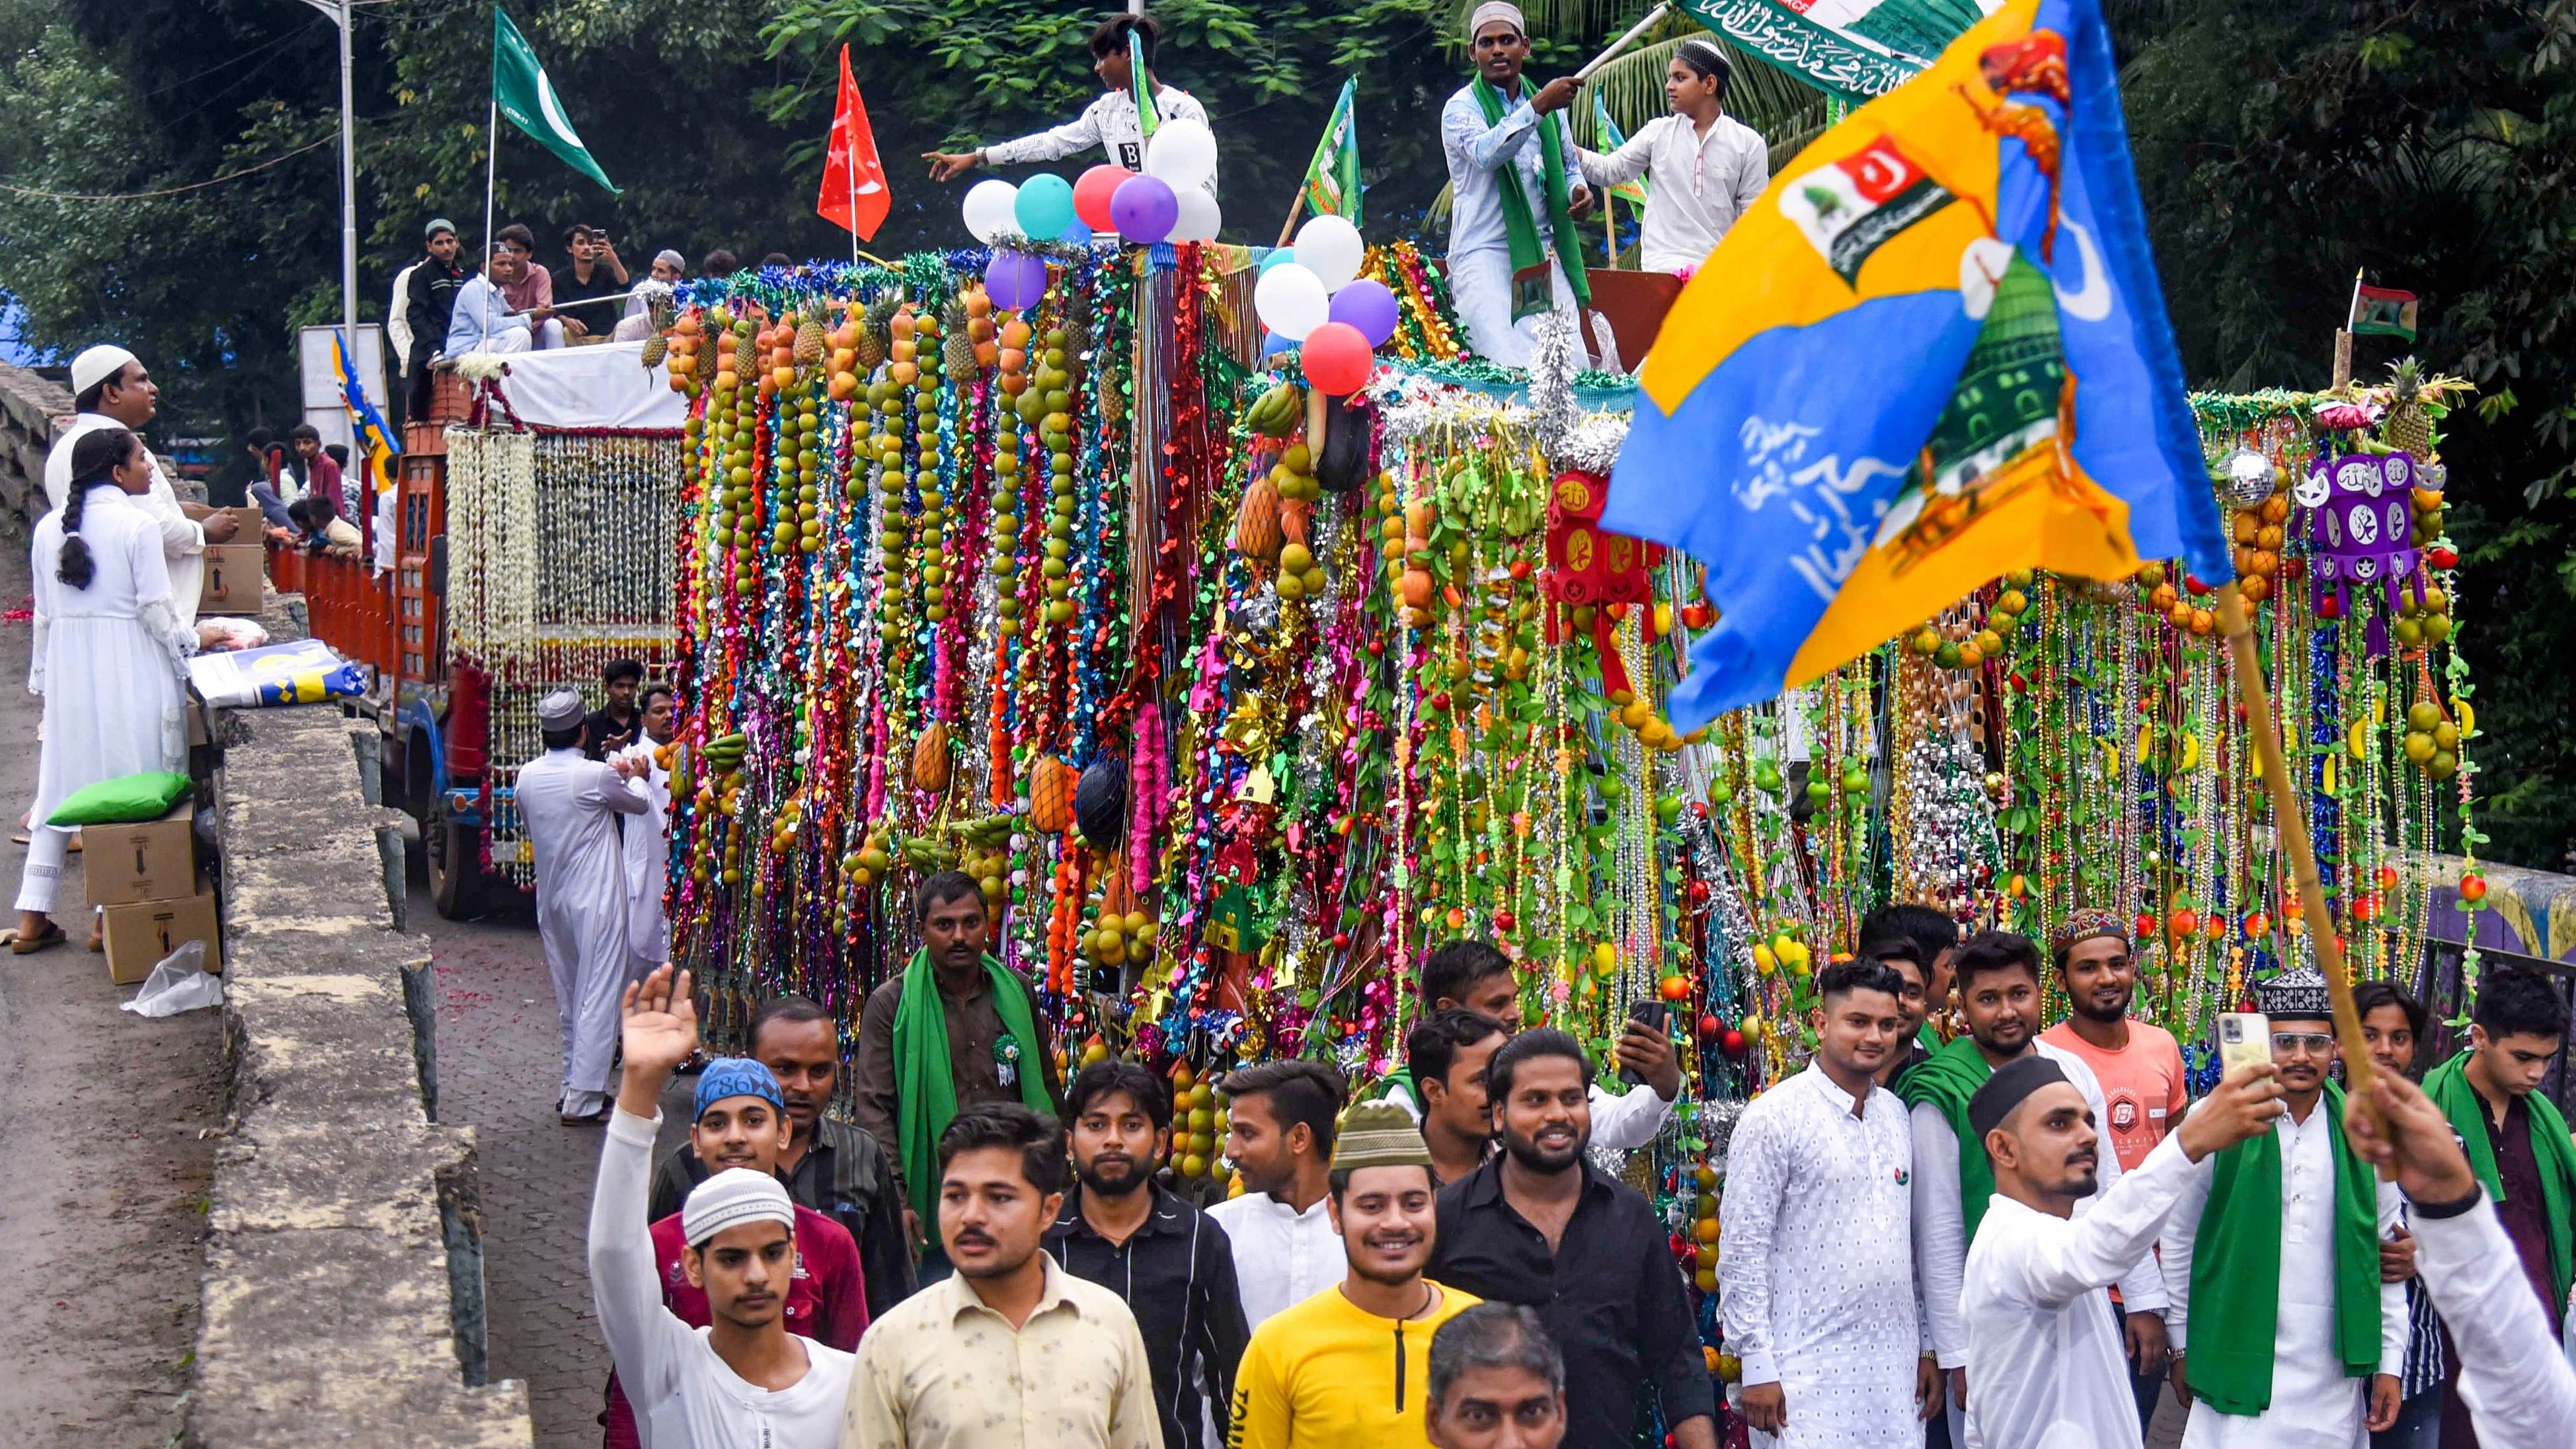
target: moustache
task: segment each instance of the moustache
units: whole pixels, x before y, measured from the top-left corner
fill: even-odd
[[[972,1229],[963,1229],[950,1239],[951,1244],[958,1247],[978,1246],[987,1248],[995,1246],[994,1240],[980,1231]]]

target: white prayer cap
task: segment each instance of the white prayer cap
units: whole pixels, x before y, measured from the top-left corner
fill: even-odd
[[[88,391],[91,387],[117,376],[127,364],[138,361],[130,351],[112,344],[101,344],[86,349],[75,356],[70,367],[71,388],[75,395]]]
[[[687,1196],[682,1211],[683,1240],[689,1247],[700,1247],[723,1230],[750,1222],[775,1221],[793,1230],[794,1212],[790,1196],[774,1175],[747,1168],[731,1168],[716,1173],[701,1182]]]
[[[1527,36],[1528,30],[1522,11],[1508,0],[1485,0],[1472,12],[1469,30],[1471,42],[1490,22],[1501,21],[1510,23],[1517,34]]]
[[[547,730],[567,730],[578,726],[585,720],[587,712],[582,697],[576,690],[565,688],[549,693],[540,703],[538,712],[541,727]]]

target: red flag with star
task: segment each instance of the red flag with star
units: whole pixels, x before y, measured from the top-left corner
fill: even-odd
[[[819,215],[870,241],[890,211],[890,194],[866,111],[852,76],[846,43],[841,50],[839,95],[817,207]]]

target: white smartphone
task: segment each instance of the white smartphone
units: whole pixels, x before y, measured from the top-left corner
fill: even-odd
[[[2271,1062],[2268,1018],[2264,1013],[2248,1012],[2221,1013],[2217,1019],[2218,1050],[2224,1077],[2242,1065],[2252,1063],[2262,1064]]]

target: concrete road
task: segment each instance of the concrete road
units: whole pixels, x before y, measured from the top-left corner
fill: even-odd
[[[220,1013],[206,1010],[151,1022],[116,1009],[134,990],[109,984],[103,957],[87,953],[86,887],[76,854],[62,884],[58,916],[74,943],[23,957],[0,951],[0,1178],[0,1406],[0,1441],[25,1446],[162,1446],[176,1436],[198,1316],[207,1184],[221,1111]],[[0,526],[0,815],[14,832],[34,793],[41,705],[25,691],[29,649],[27,543],[23,530]],[[13,901],[26,847],[6,848],[6,887]]]

